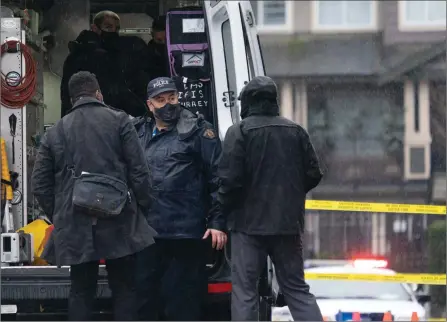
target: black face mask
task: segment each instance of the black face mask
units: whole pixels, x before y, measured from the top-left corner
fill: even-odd
[[[175,123],[179,119],[181,111],[181,107],[180,104],[169,104],[169,103],[164,106],[163,107],[154,109],[154,114],[155,118],[167,124],[171,124]]]
[[[153,43],[152,45],[155,50],[159,55],[163,55],[166,51],[166,46],[165,44]]]
[[[120,35],[116,32],[112,32],[106,31],[101,30],[101,32],[100,36],[103,43],[105,47],[111,48],[116,46],[118,42],[119,36]]]

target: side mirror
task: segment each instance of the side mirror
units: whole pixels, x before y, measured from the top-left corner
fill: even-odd
[[[413,292],[417,293],[418,292],[423,292],[424,290],[424,285],[420,284],[412,284],[413,288]]]
[[[410,287],[413,292],[416,293],[418,290],[419,289],[418,284],[409,284]]]
[[[431,300],[431,296],[428,294],[419,294],[421,295],[416,295],[416,297],[417,301],[421,304],[425,304]]]

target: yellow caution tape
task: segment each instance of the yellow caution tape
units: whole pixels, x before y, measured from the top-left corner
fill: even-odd
[[[446,318],[428,318],[428,321],[433,321],[446,322],[447,320]]]
[[[357,274],[341,273],[333,274],[315,273],[305,272],[305,278],[311,280],[333,280],[356,281],[386,282],[397,283],[409,283],[429,285],[446,285],[446,274],[403,274],[389,275],[367,274]]]
[[[378,203],[364,202],[349,202],[341,201],[319,200],[306,200],[306,210],[328,210],[337,211],[360,212],[390,213],[413,214],[419,214],[446,215],[446,206],[431,205],[409,204]]]

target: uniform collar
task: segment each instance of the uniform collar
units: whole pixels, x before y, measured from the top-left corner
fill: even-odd
[[[188,138],[196,132],[199,128],[199,124],[203,121],[202,117],[199,117],[187,109],[183,108],[178,121],[175,127],[177,131],[180,140],[184,140]],[[133,120],[134,124],[138,129],[144,124],[148,124],[152,134],[155,126],[155,120],[147,114],[139,118]]]

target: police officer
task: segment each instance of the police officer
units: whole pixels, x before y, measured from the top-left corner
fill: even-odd
[[[225,222],[216,198],[219,182],[217,174],[217,166],[221,152],[221,142],[211,124],[179,105],[176,85],[171,78],[161,77],[153,80],[148,84],[147,90],[148,96],[147,105],[153,117],[145,116],[133,120],[145,152],[151,175],[152,192],[154,199],[147,216],[148,221],[158,233],[155,244],[140,253],[137,259],[137,275],[140,319],[145,321],[158,320],[161,314],[169,320],[200,320],[202,316],[202,307],[207,288],[206,260],[206,251],[209,244],[204,240],[210,238],[213,248],[222,249],[228,239],[224,232]]]

